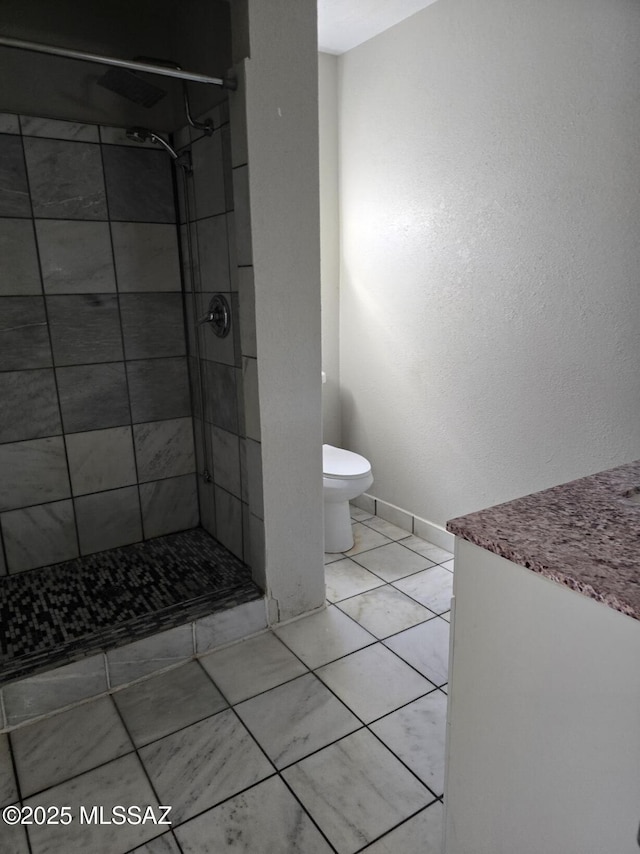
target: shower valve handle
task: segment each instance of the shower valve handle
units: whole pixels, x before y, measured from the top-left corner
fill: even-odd
[[[229,333],[231,326],[231,312],[228,302],[224,296],[220,294],[216,294],[212,298],[209,304],[207,313],[199,320],[198,325],[210,325],[212,330],[217,337],[226,337]]]

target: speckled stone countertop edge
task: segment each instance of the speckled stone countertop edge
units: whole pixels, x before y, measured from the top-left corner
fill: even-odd
[[[635,619],[640,621],[640,506],[631,504],[624,498],[640,487],[640,460],[449,520],[445,528],[461,538]]]

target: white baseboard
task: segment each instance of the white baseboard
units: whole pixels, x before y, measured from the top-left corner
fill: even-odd
[[[414,515],[410,512],[365,493],[351,502],[357,507],[380,517],[406,531],[428,541],[441,548],[453,552],[455,537],[442,526]]]

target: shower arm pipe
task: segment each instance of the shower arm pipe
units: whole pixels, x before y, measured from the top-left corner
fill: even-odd
[[[176,68],[156,65],[149,63],[123,59],[45,44],[12,38],[0,35],[0,46],[46,54],[118,67],[134,71],[146,72],[193,82],[223,86],[228,86],[228,81],[199,73]]]

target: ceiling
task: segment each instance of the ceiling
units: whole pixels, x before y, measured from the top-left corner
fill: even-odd
[[[436,0],[318,0],[318,36],[319,50],[327,53],[340,54],[368,40],[433,3]]]

